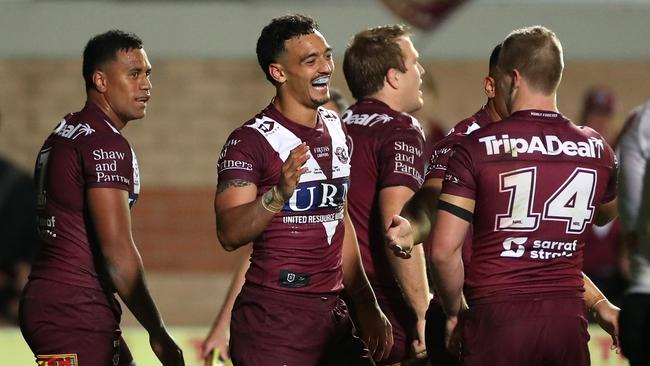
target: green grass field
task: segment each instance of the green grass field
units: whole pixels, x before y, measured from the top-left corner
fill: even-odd
[[[0,352],[4,360],[3,364],[10,365],[35,365],[33,356],[22,338],[18,328],[8,327],[1,327],[0,332]],[[611,341],[610,337],[596,326],[590,325],[589,329],[591,336],[590,347],[592,366],[625,366],[629,364],[620,355],[610,349]],[[207,327],[172,327],[171,332],[184,351],[186,366],[203,366],[198,353],[199,346],[208,329]],[[140,327],[125,327],[123,331],[124,337],[129,345],[135,359],[139,366],[160,365],[149,346],[147,333]]]

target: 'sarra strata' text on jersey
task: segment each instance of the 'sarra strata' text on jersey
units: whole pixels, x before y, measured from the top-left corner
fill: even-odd
[[[298,186],[280,213],[276,214],[264,231],[254,242],[250,268],[246,276],[248,282],[277,289],[289,289],[306,293],[336,293],[342,289],[342,253],[344,204],[349,185],[350,164],[345,131],[338,115],[331,111],[319,107],[317,126],[311,129],[288,120],[271,104],[254,118],[232,133],[223,148],[218,163],[218,178],[220,183],[236,179],[243,179],[257,185],[259,197],[279,182],[282,164],[288,157],[292,149],[304,141],[310,148],[310,157],[305,165],[309,170],[301,176]]]
[[[88,103],[81,111],[67,115],[58,125],[45,142],[40,151],[35,165],[35,179],[37,186],[38,229],[42,244],[41,254],[32,271],[31,277],[47,279],[84,287],[97,288],[109,286],[98,242],[94,232],[86,199],[86,190],[96,188],[114,188],[129,191],[129,204],[133,204],[137,198],[140,188],[137,160],[127,141],[111,123],[109,119],[95,104]]]
[[[587,227],[592,223],[597,206],[616,198],[616,161],[612,150],[597,132],[589,128],[578,127],[558,113],[530,110],[516,112],[504,121],[486,126],[471,134],[454,148],[441,193],[475,199],[473,250],[471,263],[466,280],[466,294],[469,301],[500,296],[524,295],[537,296],[546,293],[571,293],[578,297],[583,289],[581,267]]]

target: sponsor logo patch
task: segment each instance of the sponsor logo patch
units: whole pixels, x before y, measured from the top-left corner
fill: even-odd
[[[77,354],[57,354],[55,355],[36,355],[36,361],[39,366],[78,366],[78,361]]]
[[[67,125],[67,121],[63,120],[59,124],[54,131],[54,134],[66,138],[71,139],[75,139],[81,135],[87,136],[95,132],[95,130],[91,128],[89,124],[81,123],[77,125]]]

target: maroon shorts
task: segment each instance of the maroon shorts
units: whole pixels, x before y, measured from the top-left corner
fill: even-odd
[[[233,309],[231,323],[230,354],[234,364],[242,366],[273,365],[299,366],[306,365],[374,365],[367,348],[361,339],[357,337],[355,329],[349,317],[346,305],[338,296],[319,296],[295,294],[262,288],[251,284],[246,284],[238,296]]]
[[[476,365],[507,366],[514,365],[567,365],[578,366],[590,364],[590,357],[587,343],[589,339],[582,298],[565,298],[561,299],[541,299],[475,304],[464,314],[462,320],[463,340],[462,363],[469,366]]]
[[[414,356],[412,353],[412,344],[415,335],[417,319],[410,307],[406,303],[401,293],[390,295],[386,295],[380,291],[376,291],[377,300],[382,310],[392,325],[394,344],[387,359],[382,361],[383,364],[391,364],[403,361]]]
[[[75,286],[42,279],[34,279],[29,281],[24,290],[20,305],[20,326],[23,336],[40,364],[51,365],[66,365],[95,366],[130,365],[133,360],[130,352],[121,336],[119,325],[121,310],[119,304],[113,295],[99,290]]]

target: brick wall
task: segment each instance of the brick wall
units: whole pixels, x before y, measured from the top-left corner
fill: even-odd
[[[141,121],[132,121],[124,132],[134,148],[140,161],[143,186],[142,198],[134,210],[134,235],[149,268],[208,271],[229,270],[239,263],[240,253],[225,253],[216,242],[212,206],[215,178],[215,162],[220,149],[230,131],[252,116],[270,101],[273,91],[254,60],[154,60],[152,77],[153,89],[147,117]],[[79,61],[53,60],[1,60],[0,65],[0,153],[27,170],[31,170],[36,153],[43,140],[64,114],[80,109],[85,99]],[[650,97],[646,86],[650,76],[650,64],[638,62],[572,62],[567,65],[559,96],[559,108],[571,118],[577,115],[583,90],[590,85],[600,83],[611,86],[618,95],[621,103],[620,121],[626,111]],[[428,62],[424,65],[436,79],[439,97],[429,104],[428,112],[450,125],[476,111],[484,101],[482,82],[487,62],[446,61],[442,62]],[[345,83],[340,68],[335,71],[334,84],[344,90]]]

